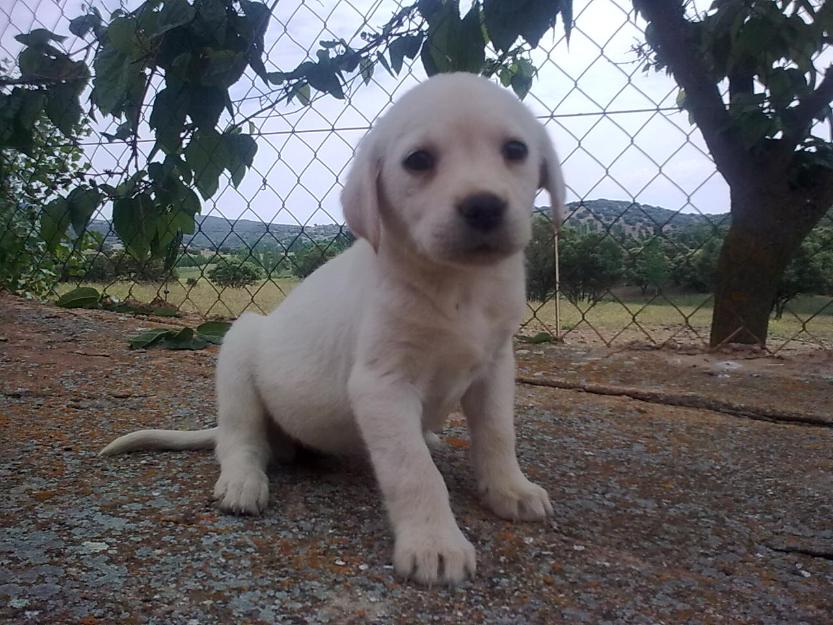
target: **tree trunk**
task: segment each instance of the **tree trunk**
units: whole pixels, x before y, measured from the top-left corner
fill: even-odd
[[[772,192],[738,193],[733,190],[731,208],[732,222],[720,253],[715,281],[714,306],[710,342],[712,348],[727,343],[736,343],[765,345],[770,315],[777,296],[777,286],[788,264],[803,240],[823,215],[823,211],[802,209],[802,203],[806,207],[806,196],[786,192],[778,193]]]

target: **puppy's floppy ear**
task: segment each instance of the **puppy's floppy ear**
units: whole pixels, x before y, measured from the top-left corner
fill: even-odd
[[[541,140],[541,156],[539,188],[546,189],[550,197],[552,222],[557,230],[565,216],[565,206],[566,190],[563,176],[558,157],[551,139],[545,127],[541,124],[540,128]]]
[[[381,223],[379,209],[380,200],[378,189],[378,180],[381,170],[381,160],[378,156],[375,141],[376,132],[372,130],[360,142],[341,194],[341,202],[346,223],[355,236],[366,239],[377,252],[381,233]]]

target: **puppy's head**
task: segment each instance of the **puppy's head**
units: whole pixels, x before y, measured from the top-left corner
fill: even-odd
[[[474,74],[455,73],[435,76],[409,91],[377,123],[360,144],[341,197],[347,223],[355,234],[366,239],[377,249],[384,237],[394,237],[398,245],[408,245],[425,259],[444,264],[468,265],[494,262],[523,250],[531,235],[531,211],[537,191],[543,187],[549,192],[555,224],[561,223],[564,200],[564,185],[558,159],[546,130],[513,94]]]

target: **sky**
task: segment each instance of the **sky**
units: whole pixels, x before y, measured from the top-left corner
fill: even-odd
[[[673,81],[663,73],[643,72],[632,47],[641,41],[644,23],[634,17],[631,0],[574,0],[575,23],[568,46],[561,23],[544,36],[533,58],[539,73],[525,102],[548,128],[560,155],[568,188],[568,201],[606,199],[634,201],[684,212],[723,213],[729,211],[729,190],[708,155],[699,132],[675,106],[677,90]],[[323,224],[343,221],[337,196],[354,148],[373,120],[408,87],[425,78],[419,62],[396,78],[389,75],[378,66],[369,85],[354,81],[344,102],[327,95],[315,99],[310,107],[281,103],[254,119],[258,149],[253,168],[237,189],[221,180],[221,191],[204,203],[202,214],[294,224]],[[360,48],[359,33],[384,25],[399,5],[393,0],[279,0],[266,36],[267,69],[288,71],[314,53],[321,39],[343,38]],[[82,13],[80,0],[0,0],[0,57],[12,58],[19,48],[13,35],[42,27],[67,35],[69,19]],[[232,89],[232,100],[241,100],[240,113],[248,115],[275,100],[278,93],[248,73]],[[96,171],[119,168],[129,156],[125,145],[117,144],[84,146]],[[97,3],[105,16],[120,5],[112,0]],[[81,42],[71,35],[66,44],[71,50],[81,46]],[[138,0],[123,3],[131,10]],[[538,203],[549,202],[544,193]],[[141,144],[148,151],[151,141]]]

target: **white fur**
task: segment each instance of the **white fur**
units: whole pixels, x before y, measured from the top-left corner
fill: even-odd
[[[351,248],[313,273],[269,316],[242,314],[225,337],[217,367],[218,426],[215,434],[135,433],[112,442],[102,453],[117,453],[142,447],[175,448],[215,445],[221,471],[214,494],[223,510],[258,514],[268,503],[267,463],[274,453],[290,454],[295,443],[330,453],[369,452],[395,534],[394,564],[397,573],[425,584],[459,582],[475,571],[475,551],[454,520],[445,483],[433,462],[426,442],[460,403],[470,428],[473,468],[484,502],[499,516],[510,519],[540,519],[553,512],[546,491],[525,479],[516,459],[513,417],[514,363],[511,341],[525,308],[523,249],[530,237],[530,213],[538,188],[549,190],[555,223],[560,220],[565,192],[558,160],[545,130],[513,95],[481,77],[465,74],[435,76],[403,96],[363,139],[341,197],[348,226],[361,238]],[[460,216],[456,205],[470,194],[492,192],[508,202],[503,224],[493,233],[474,232]],[[429,174],[416,174],[403,167],[403,160],[416,149],[430,150],[437,164]],[[524,141],[530,151],[523,162],[507,162],[500,149],[510,139]]]

